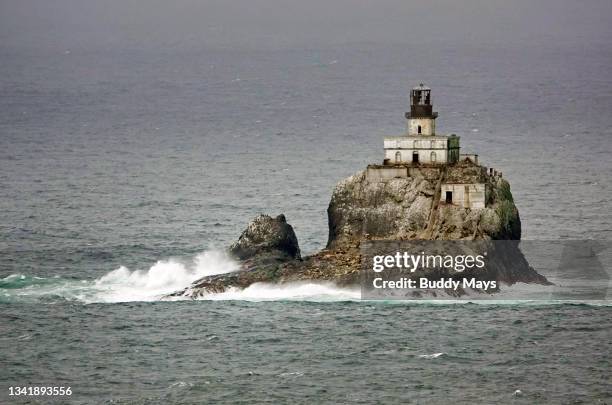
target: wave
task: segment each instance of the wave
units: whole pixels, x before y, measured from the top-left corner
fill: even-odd
[[[209,300],[214,301],[229,300],[252,301],[307,301],[318,302],[357,301],[361,300],[361,291],[359,287],[353,288],[341,288],[332,283],[300,282],[283,284],[255,283],[244,289],[231,288],[222,293],[212,294],[206,295],[197,299],[202,300]]]
[[[116,269],[95,280],[77,280],[58,277],[47,278],[16,274],[0,279],[0,302],[53,300],[55,298],[81,301],[87,303],[108,303],[138,301],[155,301],[160,299],[165,295],[184,288],[200,278],[211,275],[233,272],[239,269],[239,265],[224,253],[217,251],[206,251],[195,256],[192,260],[185,262],[175,259],[161,260],[157,262],[147,270],[131,270],[123,266]]]
[[[439,352],[438,353],[428,354],[419,355],[418,357],[420,358],[427,359],[435,359],[439,357],[443,356],[447,353]]]
[[[41,277],[33,276],[29,276],[21,274],[12,274],[0,280],[0,289],[18,289],[31,286],[43,285],[47,285],[54,282],[54,280]],[[55,277],[56,280],[60,277]]]
[[[164,298],[167,294],[184,289],[200,278],[207,276],[237,271],[241,267],[222,251],[205,251],[186,261],[177,259],[160,260],[146,270],[132,270],[122,266],[96,279],[84,280],[56,276],[47,278],[21,274],[13,274],[0,280],[0,302],[37,302],[50,303],[62,300],[69,300],[87,303],[113,303],[135,301],[181,300],[189,299],[188,297]],[[222,293],[206,294],[197,299],[206,301],[297,301],[328,302],[361,301],[361,292],[359,287],[340,287],[330,282],[303,281],[283,284],[256,283],[244,289],[231,288]],[[585,299],[588,295],[583,294],[580,299],[555,299],[555,292],[563,288],[559,286],[530,285],[519,283],[509,287],[505,285],[500,292],[490,296],[474,296],[457,299],[445,299],[371,300],[366,302],[396,305],[463,305],[468,304],[491,305],[571,305],[612,306],[609,296],[601,300]],[[565,289],[573,290],[579,285],[577,281],[566,284]]]
[[[102,298],[104,302],[148,301],[159,300],[162,296],[184,288],[201,277],[231,272],[238,270],[239,265],[222,252],[211,251],[202,253],[196,256],[191,264],[185,264],[173,259],[158,262],[146,271],[131,271],[123,266],[96,280],[93,285],[98,292],[98,298]]]

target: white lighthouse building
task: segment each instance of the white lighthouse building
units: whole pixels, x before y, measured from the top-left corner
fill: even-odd
[[[453,134],[449,136],[436,134],[436,120],[438,113],[433,111],[433,107],[431,99],[431,89],[422,84],[412,89],[410,96],[410,111],[405,114],[407,121],[407,129],[405,135],[384,137],[384,165],[411,164],[439,165],[459,162],[460,156],[460,138]]]
[[[366,176],[370,182],[385,182],[400,178],[409,178],[415,176],[437,176],[440,185],[436,192],[439,207],[457,206],[469,209],[480,209],[486,207],[486,168],[479,166],[477,154],[460,154],[460,138],[455,135],[441,135],[436,133],[436,120],[438,113],[433,111],[430,88],[421,84],[410,91],[410,111],[405,114],[407,120],[406,131],[403,135],[384,137],[384,158],[383,165],[368,165]],[[472,170],[463,170],[470,167],[482,169]]]

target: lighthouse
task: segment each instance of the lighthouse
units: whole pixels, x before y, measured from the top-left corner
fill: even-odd
[[[405,114],[407,121],[407,131],[408,135],[421,135],[428,136],[435,135],[435,120],[438,116],[438,112],[433,112],[433,106],[431,102],[431,89],[422,84],[412,89],[410,95],[410,111]]]
[[[384,165],[439,165],[452,164],[458,162],[460,157],[460,138],[454,134],[448,135],[440,135],[436,133],[436,120],[438,113],[433,111],[431,88],[421,84],[410,91],[410,111],[405,113],[407,121],[406,134],[384,138]]]
[[[384,159],[382,165],[377,164],[367,165],[366,178],[372,182],[387,182],[393,179],[435,177],[439,178],[439,188],[435,191],[439,202],[438,207],[449,207],[453,206],[471,209],[481,209],[486,207],[486,168],[479,166],[477,154],[460,154],[460,138],[454,134],[446,135],[436,133],[436,120],[439,114],[433,110],[431,89],[422,83],[410,91],[410,111],[405,113],[406,123],[406,130],[404,134],[384,137]]]

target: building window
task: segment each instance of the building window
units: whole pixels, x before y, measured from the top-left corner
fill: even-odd
[[[422,131],[420,124],[417,128],[418,132],[419,135],[420,133],[421,135]]]
[[[401,161],[401,154],[398,150],[395,154],[395,161],[396,163],[400,163]]]
[[[430,159],[432,163],[435,163],[437,159],[437,157],[436,152],[431,152],[431,156]]]

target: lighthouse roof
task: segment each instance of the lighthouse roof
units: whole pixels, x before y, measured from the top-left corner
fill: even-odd
[[[427,86],[426,86],[422,83],[420,83],[420,84],[412,89],[413,90],[430,90],[432,89]]]

